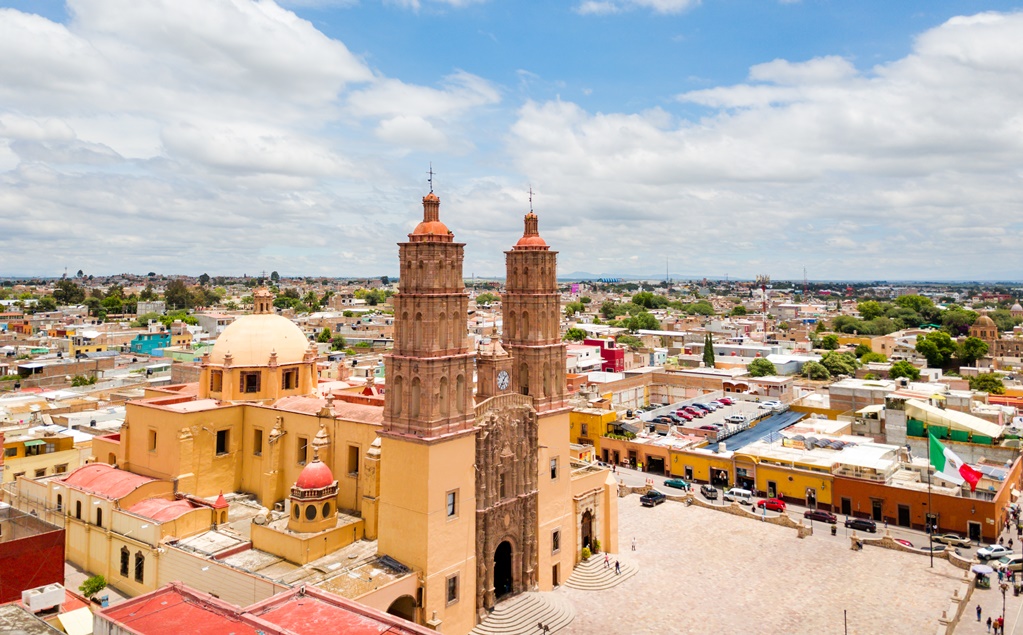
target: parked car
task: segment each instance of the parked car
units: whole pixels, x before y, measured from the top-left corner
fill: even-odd
[[[689,490],[690,486],[685,480],[677,478],[673,478],[665,480],[664,484],[665,486],[685,490]]]
[[[700,428],[698,429],[712,431],[717,431],[718,427],[711,425],[703,425],[698,427]]]
[[[808,510],[804,512],[804,517],[808,519],[833,524],[837,524],[837,517],[832,513],[822,510]]]
[[[713,412],[719,408],[719,406],[715,404],[711,403],[706,403],[701,402],[697,403],[692,404],[698,408],[702,409],[708,412]]]
[[[693,420],[694,416],[684,410],[680,409],[675,412],[675,415],[679,417],[688,422]]]
[[[734,414],[727,417],[726,422],[740,424],[746,422],[746,416],[739,414]]]
[[[651,507],[663,503],[666,499],[666,495],[663,493],[653,489],[642,495],[640,499],[642,505]]]
[[[1008,571],[1006,570],[1019,571],[1023,571],[1023,556],[1019,555],[1007,555],[1009,556],[1004,556],[996,561],[991,562],[991,566],[997,570]]]
[[[847,518],[844,523],[846,528],[856,529],[870,532],[871,533],[876,533],[877,529],[876,524],[872,519],[852,517],[854,518]]]
[[[953,533],[934,535],[933,541],[942,543],[953,546],[966,547],[970,547],[972,544],[971,540]]]
[[[757,506],[759,508],[765,508],[771,510],[771,511],[784,512],[786,508],[786,503],[780,499],[774,498],[770,498],[758,501]]]
[[[904,546],[911,548],[915,548],[913,544],[913,543],[908,540],[902,539],[895,539],[895,543],[896,542]]]
[[[977,558],[983,561],[1002,558],[1003,557],[1012,555],[1012,550],[1011,550],[1003,545],[995,544],[994,544],[979,548],[976,554]]]
[[[768,401],[760,402],[759,409],[767,409],[772,410],[778,408],[782,406],[782,402],[775,400],[770,400]]]
[[[705,484],[700,486],[700,490],[701,494],[706,498],[710,500],[717,500],[718,496],[718,491],[713,485]]]
[[[736,402],[730,398],[726,397],[723,397],[716,400],[718,402],[728,406],[735,405]]]
[[[706,411],[690,406],[689,406],[684,409],[684,411],[695,417],[700,418],[704,417],[707,413]]]

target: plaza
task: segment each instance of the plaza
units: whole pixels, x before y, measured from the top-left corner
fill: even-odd
[[[557,591],[572,599],[578,615],[562,633],[582,635],[596,633],[843,633],[846,618],[849,634],[935,633],[942,610],[946,609],[954,589],[962,587],[963,571],[938,558],[931,569],[925,556],[872,547],[853,552],[842,528],[836,537],[822,530],[804,539],[797,538],[796,531],[721,512],[669,501],[654,508],[642,508],[636,494],[619,501],[619,525],[622,548],[621,559],[637,564],[640,572],[611,590],[584,591],[563,587]],[[963,620],[975,619],[972,602]],[[636,537],[637,551],[631,551],[632,537]],[[995,599],[992,591],[984,599]]]

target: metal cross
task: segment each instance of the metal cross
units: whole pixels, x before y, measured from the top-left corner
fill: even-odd
[[[430,193],[433,193],[433,179],[434,173],[432,169],[432,162],[430,162],[429,167],[428,176],[429,174],[428,182],[430,185]]]

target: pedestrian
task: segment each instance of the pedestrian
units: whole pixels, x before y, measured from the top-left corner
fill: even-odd
[[[631,547],[632,551],[636,551],[637,542],[635,537],[634,536],[632,540]]]
[[[1003,580],[1003,575],[1004,573],[1000,568],[997,573],[998,575],[998,577],[1000,584]]]
[[[976,607],[976,608],[977,621],[980,622],[981,621],[982,609],[979,603]]]
[[[605,554],[605,568],[610,568],[609,555],[606,551]]]
[[[999,536],[999,545],[1004,545],[1004,537]]]
[[[989,616],[986,623],[987,625],[987,632],[990,633],[991,631],[992,622],[992,618]]]
[[[1008,549],[1011,551],[1013,547],[1013,540],[1010,538],[1008,541]]]
[[[620,566],[620,562],[616,559],[615,565],[615,569],[616,575],[620,575],[621,571]]]

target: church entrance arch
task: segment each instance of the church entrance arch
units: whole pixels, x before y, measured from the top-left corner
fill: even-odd
[[[593,512],[587,509],[582,515],[581,524],[581,544],[583,548],[588,548],[593,552],[593,546],[592,542],[593,536]]]
[[[415,598],[409,595],[403,595],[394,600],[390,605],[386,612],[389,614],[397,616],[409,621],[415,622],[416,603]]]
[[[512,592],[513,588],[512,559],[512,547],[509,541],[502,541],[495,551],[494,564],[494,585],[495,595],[498,600]]]

